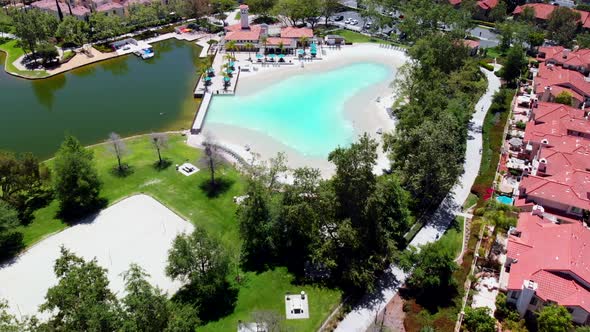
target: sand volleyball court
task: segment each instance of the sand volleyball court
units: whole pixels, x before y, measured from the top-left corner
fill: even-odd
[[[167,253],[175,236],[180,233],[193,231],[193,225],[183,219],[154,199],[145,195],[137,195],[125,199],[102,211],[91,221],[76,225],[47,238],[26,251],[11,264],[0,268],[0,297],[8,300],[11,312],[18,315],[26,315],[37,314],[38,306],[43,303],[47,289],[57,283],[53,270],[54,261],[59,257],[61,244],[86,260],[96,257],[99,265],[108,269],[108,276],[111,290],[121,297],[124,287],[122,273],[128,269],[130,263],[137,263],[150,274],[150,282],[169,294],[175,292],[181,285],[165,276],[164,268],[167,262]]]

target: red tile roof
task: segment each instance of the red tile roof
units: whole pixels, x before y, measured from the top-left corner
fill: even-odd
[[[256,42],[260,39],[261,31],[260,26],[256,25],[250,26],[250,29],[241,29],[241,27],[238,23],[238,25],[234,25],[226,27],[229,32],[225,35],[225,40],[237,40],[256,41]]]
[[[555,224],[531,213],[520,213],[517,229],[521,233],[520,238],[510,234],[508,241],[507,254],[509,258],[519,260],[511,264],[508,286],[509,290],[521,290],[524,280],[532,280],[538,284],[536,295],[545,301],[550,300],[566,306],[579,306],[590,312],[590,292],[581,285],[574,277],[590,283],[590,257],[587,253],[590,245],[590,231],[579,222]]]
[[[119,9],[123,8],[124,6],[118,3],[112,2],[108,3],[106,3],[97,7],[95,11],[102,12]]]
[[[462,1],[463,0],[449,0],[449,3],[454,6],[456,5],[460,5]]]
[[[267,45],[276,46],[280,45],[281,41],[285,46],[290,45],[291,45],[292,39],[288,38],[274,37],[268,37],[267,40]]]
[[[525,4],[521,6],[517,6],[513,12],[514,15],[518,15],[522,13],[525,8],[529,7],[534,9],[535,14],[535,18],[541,20],[547,20],[552,12],[558,7],[550,4],[540,3],[531,3],[529,4]],[[589,12],[577,10],[573,9],[580,14],[580,21],[579,19],[581,25],[586,28],[590,28],[590,19],[589,21],[590,14]]]
[[[577,71],[565,69],[558,66],[543,63],[539,67],[538,75],[534,79],[534,85],[535,93],[542,94],[547,86],[548,87],[559,86],[563,88],[567,88],[572,90],[578,94],[586,97],[590,97],[590,82],[586,81],[585,76]]]
[[[490,10],[494,8],[498,5],[499,1],[500,0],[481,0],[477,2],[477,5],[482,9],[486,10]]]
[[[541,140],[535,140],[533,137],[527,138],[527,134],[542,136],[550,135],[555,136],[563,136],[572,135],[567,131],[576,131],[590,134],[590,122],[585,119],[585,111],[561,104],[544,102],[539,102],[533,110],[534,116],[534,121],[529,121],[525,130],[525,140],[531,139],[538,143]]]
[[[57,8],[55,0],[42,0],[31,3],[31,7],[32,6],[36,8],[49,10],[57,12]],[[78,16],[84,16],[90,14],[90,10],[83,6],[74,6],[71,7],[73,15]],[[60,9],[64,15],[69,15],[69,9],[65,3],[59,2]]]
[[[298,38],[303,37],[312,38],[313,36],[313,30],[308,28],[307,28],[286,27],[281,29],[281,38]]]
[[[249,6],[245,4],[241,4],[239,7],[239,9],[248,9],[249,7]]]
[[[579,170],[567,170],[547,178],[530,175],[523,178],[519,185],[519,190],[526,193],[527,201],[535,201],[539,199],[578,208],[590,210],[590,172]]]
[[[580,49],[571,51],[561,46],[543,46],[539,48],[539,55],[538,60],[543,61],[548,61],[562,65],[577,66],[575,67],[583,66],[590,69],[590,49]]]
[[[463,43],[465,46],[471,49],[478,48],[480,45],[480,41],[474,40],[464,40]]]

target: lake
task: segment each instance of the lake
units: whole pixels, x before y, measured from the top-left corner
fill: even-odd
[[[0,149],[18,152],[32,152],[41,158],[51,157],[58,148],[66,133],[74,135],[85,144],[97,143],[106,139],[109,133],[114,131],[122,136],[126,136],[154,131],[186,129],[190,126],[199,101],[193,98],[193,89],[197,81],[196,64],[201,49],[193,43],[174,40],[169,40],[154,44],[155,57],[144,61],[134,55],[120,57],[84,67],[46,79],[33,81],[13,77],[4,71],[4,54],[0,53],[1,68],[0,73]]]

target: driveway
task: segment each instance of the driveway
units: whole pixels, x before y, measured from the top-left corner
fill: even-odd
[[[500,42],[500,38],[498,34],[494,32],[491,28],[480,26],[478,26],[470,31],[471,36],[476,37],[480,39],[480,47],[484,48],[488,48],[497,46]]]
[[[464,172],[457,183],[449,194],[443,201],[431,219],[419,232],[411,242],[410,246],[420,246],[438,240],[446,230],[461,208],[468,196],[471,188],[478,174],[481,161],[482,135],[481,130],[486,113],[491,105],[493,94],[500,89],[500,80],[492,72],[482,69],[488,81],[488,89],[478,102],[469,127],[469,135],[473,138],[467,141],[467,145],[464,166]],[[367,295],[339,324],[335,331],[340,332],[366,331],[374,320],[377,315],[391,300],[409,275],[396,266],[391,266],[390,272],[385,279],[381,281],[380,289],[374,294]]]

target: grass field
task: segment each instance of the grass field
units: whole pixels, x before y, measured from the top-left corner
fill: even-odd
[[[0,51],[6,53],[5,62],[5,68],[7,72],[14,74],[21,75],[25,77],[36,78],[41,78],[45,77],[49,75],[46,71],[22,71],[16,68],[13,64],[18,58],[25,54],[24,50],[17,45],[18,42],[15,39],[0,45]],[[0,57],[0,63],[3,61]]]
[[[345,38],[346,42],[357,43],[376,43],[393,44],[393,42],[378,38],[364,35],[360,33],[349,30],[343,29],[338,29],[340,30],[331,31],[330,34],[340,35]]]
[[[220,176],[230,183],[229,189],[217,197],[211,199],[198,187],[210,176],[203,170],[187,178],[175,170],[174,165],[189,162],[196,163],[201,151],[184,145],[184,137],[177,134],[170,136],[169,149],[163,152],[163,156],[170,160],[173,165],[164,170],[158,171],[153,166],[158,159],[146,136],[126,141],[130,154],[122,159],[132,168],[133,172],[126,177],[120,177],[111,172],[117,161],[104,145],[98,145],[90,148],[94,153],[96,166],[103,184],[102,195],[110,205],[128,196],[138,193],[144,193],[152,196],[177,213],[197,226],[203,227],[210,233],[215,235],[231,253],[233,257],[238,257],[240,243],[236,215],[236,206],[233,202],[233,197],[243,193],[246,185],[237,171],[230,166],[222,170]],[[279,314],[284,315],[284,293],[305,291],[309,294],[311,318],[307,320],[288,321],[287,325],[298,331],[310,331],[318,328],[331,309],[340,301],[340,291],[307,286],[294,285],[292,276],[283,267],[275,270],[258,274],[250,273],[245,274],[239,287],[237,306],[232,314],[217,322],[211,323],[203,327],[203,331],[236,331],[237,319],[248,320],[252,311],[258,309],[277,310]],[[35,212],[35,220],[28,226],[22,228],[27,246],[31,246],[49,234],[59,231],[67,227],[65,223],[55,217],[58,209],[57,202],[53,202],[48,206]]]

